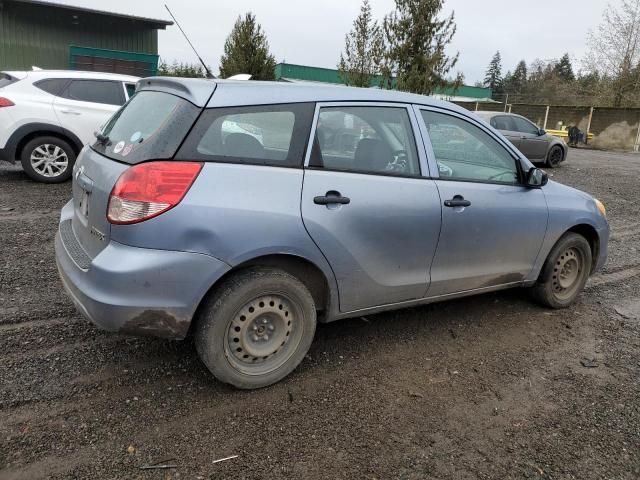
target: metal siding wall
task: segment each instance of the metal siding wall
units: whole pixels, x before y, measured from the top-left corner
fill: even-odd
[[[15,69],[29,69],[33,66],[52,69],[67,69],[69,65],[69,49],[71,45],[144,53],[157,54],[157,30],[148,25],[136,21],[79,12],[73,13],[52,7],[6,3],[0,9],[0,70]],[[78,14],[78,24],[74,26],[72,15]]]

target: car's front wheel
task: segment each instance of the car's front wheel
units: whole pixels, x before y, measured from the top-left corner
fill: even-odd
[[[203,362],[218,380],[243,389],[261,388],[277,382],[293,371],[304,358],[313,340],[316,324],[316,310],[313,298],[302,282],[286,272],[269,268],[259,268],[240,272],[225,280],[205,302],[198,318],[195,335],[196,348]]]
[[[553,248],[546,260],[537,283],[533,288],[534,295],[539,302],[546,306],[553,308],[565,308],[571,305],[584,288],[590,274],[592,263],[592,255],[591,248],[587,240],[581,235],[571,232],[564,235]]]
[[[60,183],[66,181],[71,177],[73,168],[76,158],[75,152],[69,143],[59,138],[50,136],[40,136],[29,141],[22,150],[21,161],[25,173],[32,179],[39,182],[48,183]]]

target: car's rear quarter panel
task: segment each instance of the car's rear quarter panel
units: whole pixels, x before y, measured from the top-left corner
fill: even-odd
[[[123,244],[147,248],[201,253],[212,256],[232,266],[236,266],[261,256],[283,254],[304,258],[318,267],[325,275],[331,290],[335,293],[335,283],[330,266],[305,229],[300,215],[300,202],[304,171],[296,168],[281,168],[208,162],[181,203],[173,209],[157,217],[136,225],[112,225],[110,238]]]

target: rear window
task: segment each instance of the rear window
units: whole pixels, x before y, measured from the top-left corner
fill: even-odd
[[[1,72],[0,73],[0,88],[2,88],[18,81],[18,79],[8,74]]]
[[[314,104],[285,104],[258,106],[208,109],[203,114],[178,154],[178,158],[212,161],[254,164],[289,167],[301,166],[314,112]]]
[[[173,157],[178,147],[193,124],[199,113],[200,109],[187,101],[171,94],[149,91],[141,91],[134,95],[129,102],[114,115],[106,124],[101,133],[109,139],[105,141],[96,141],[93,146],[95,150],[111,158],[133,164],[148,160],[165,159]]]

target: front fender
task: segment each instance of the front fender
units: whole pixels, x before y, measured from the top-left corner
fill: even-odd
[[[609,225],[607,220],[599,213],[593,198],[589,194],[555,182],[550,181],[542,190],[548,203],[549,217],[547,230],[539,256],[526,282],[530,283],[536,281],[547,257],[554,246],[565,233],[573,229],[585,227],[593,229],[597,235],[599,248],[596,254],[594,271],[600,269],[606,261],[608,251]]]

